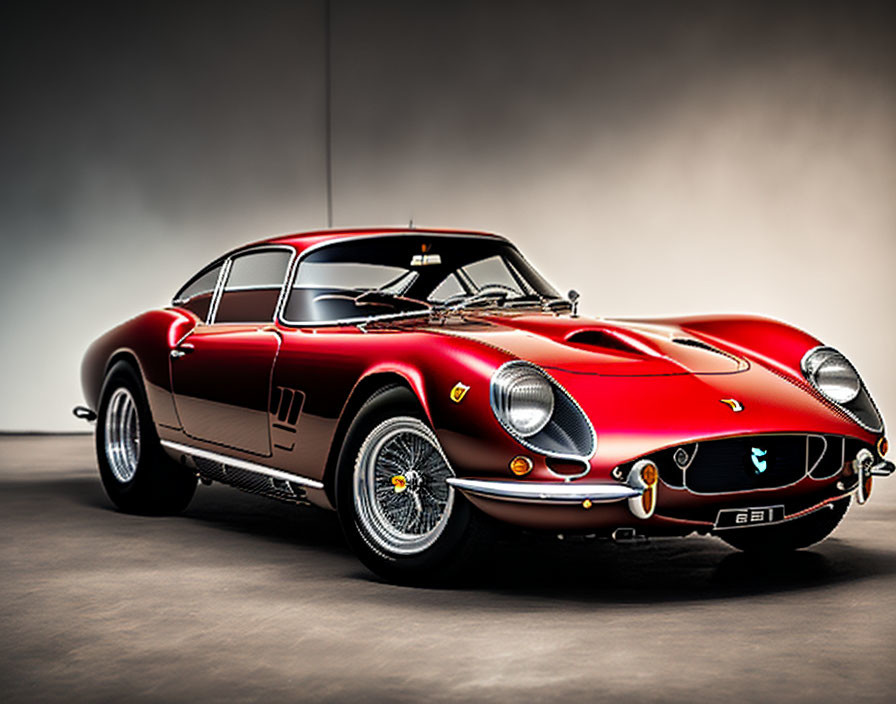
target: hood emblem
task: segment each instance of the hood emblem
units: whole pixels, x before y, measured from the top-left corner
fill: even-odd
[[[460,382],[459,382],[450,390],[450,397],[453,402],[458,403],[462,401],[470,387]]]
[[[727,405],[731,408],[733,412],[741,412],[744,408],[742,404],[736,399],[731,398],[729,399],[720,399],[720,403],[721,402]]]
[[[757,474],[763,473],[767,468],[767,460],[760,459],[766,455],[768,451],[757,447],[751,447],[751,460]]]

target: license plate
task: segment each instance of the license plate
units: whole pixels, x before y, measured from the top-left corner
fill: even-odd
[[[733,509],[723,509],[719,511],[715,524],[715,530],[748,527],[784,521],[785,512],[783,504],[774,506]]]

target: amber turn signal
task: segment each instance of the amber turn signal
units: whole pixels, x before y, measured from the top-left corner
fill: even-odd
[[[651,463],[643,466],[641,470],[641,478],[649,487],[655,485],[658,479],[658,471],[656,465]]]
[[[888,450],[888,442],[886,437],[882,436],[879,440],[877,444],[878,455],[882,458],[887,454]]]
[[[655,506],[655,490],[654,486],[650,486],[641,494],[641,503],[643,511],[647,514],[652,514]]]
[[[509,467],[512,473],[517,476],[523,476],[527,474],[532,470],[533,466],[532,460],[524,456],[515,456],[510,462]]]

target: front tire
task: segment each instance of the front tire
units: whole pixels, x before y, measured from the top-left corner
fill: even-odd
[[[744,552],[769,554],[788,552],[809,546],[822,541],[830,535],[844,516],[850,504],[850,497],[846,497],[806,516],[777,525],[763,526],[728,530],[717,533],[718,537],[733,547]]]
[[[141,378],[131,365],[123,361],[115,364],[108,373],[101,392],[97,418],[96,449],[101,479],[107,495],[116,507],[127,513],[158,515],[179,513],[188,505],[195,492],[197,481],[195,476],[175,462],[163,451],[152,419]]]
[[[368,568],[390,581],[408,583],[441,581],[454,574],[473,557],[488,524],[487,519],[445,481],[454,474],[413,393],[402,386],[391,386],[377,392],[363,404],[350,426],[340,454],[335,481],[337,512],[346,537],[353,550]]]

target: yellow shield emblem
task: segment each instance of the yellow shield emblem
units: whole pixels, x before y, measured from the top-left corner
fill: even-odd
[[[458,403],[462,401],[470,387],[459,382],[450,390],[450,397],[453,402]]]

